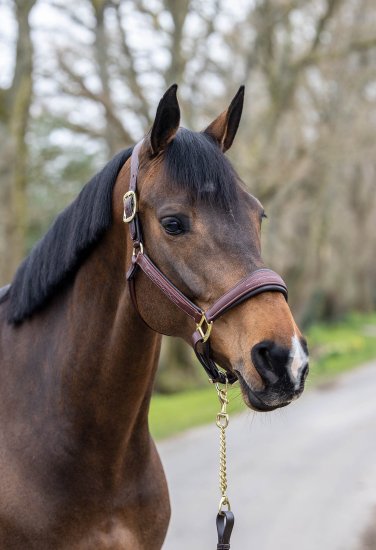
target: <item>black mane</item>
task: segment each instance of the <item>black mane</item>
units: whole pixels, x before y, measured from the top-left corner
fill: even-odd
[[[112,193],[115,182],[122,167],[131,154],[132,147],[117,154],[82,190],[78,196],[56,219],[47,233],[34,247],[19,267],[7,295],[9,301],[8,314],[8,322],[15,324],[20,323],[39,309],[62,287],[70,281],[82,263],[110,226],[112,221]],[[190,196],[193,201],[203,200],[226,209],[234,208],[237,200],[234,186],[237,176],[230,162],[223,154],[216,143],[205,133],[197,133],[181,128],[166,150],[164,156],[167,173],[172,184],[181,186]]]
[[[78,196],[56,219],[47,233],[34,247],[17,270],[9,292],[8,322],[19,323],[39,309],[61,287],[72,277],[91,250],[104,234],[111,224],[112,220],[112,191],[118,175],[122,167],[131,154],[132,148],[120,152],[95,176],[84,187]]]
[[[181,186],[191,197],[195,201],[205,201],[222,208],[229,209],[235,206],[237,199],[237,195],[235,191],[235,183],[238,179],[235,171],[230,162],[222,152],[215,141],[207,134],[193,132],[184,128],[180,128],[175,137],[166,150],[164,157],[167,172],[173,183]]]

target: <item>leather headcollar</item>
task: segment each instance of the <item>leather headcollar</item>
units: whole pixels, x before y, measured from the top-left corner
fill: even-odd
[[[144,251],[141,223],[138,214],[137,191],[137,182],[139,162],[139,154],[143,141],[141,141],[134,147],[131,158],[131,171],[129,191],[124,195],[124,222],[128,223],[133,246],[132,265],[127,273],[127,278],[133,303],[139,314],[135,290],[135,278],[138,268],[142,270],[151,281],[178,307],[196,323],[196,329],[192,336],[192,345],[199,360],[203,366],[212,382],[231,383],[235,382],[237,378],[234,373],[220,371],[211,356],[210,343],[210,335],[213,322],[229,310],[256,295],[264,292],[275,291],[282,293],[287,300],[287,288],[282,278],[272,270],[265,268],[258,269],[247,276],[230,289],[205,311],[191,301],[162,273]]]

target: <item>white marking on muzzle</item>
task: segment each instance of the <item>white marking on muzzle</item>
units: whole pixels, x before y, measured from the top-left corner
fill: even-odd
[[[291,371],[292,376],[296,379],[299,373],[299,369],[303,366],[308,363],[308,357],[303,348],[298,337],[295,334],[292,338],[292,345],[289,356],[290,358],[290,362],[289,366]]]

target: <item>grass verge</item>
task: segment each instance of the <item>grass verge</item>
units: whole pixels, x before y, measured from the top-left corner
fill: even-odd
[[[376,313],[367,315],[361,314],[350,314],[343,322],[332,324],[321,324],[313,326],[308,332],[308,338],[311,356],[312,356],[310,377],[311,383],[331,378],[335,375],[355,367],[367,361],[376,357]]]
[[[307,333],[311,357],[311,366],[309,378],[310,387],[320,382],[328,380],[340,373],[361,364],[366,361],[376,357],[376,313],[368,315],[354,314],[347,317],[343,322],[330,324],[321,324],[313,326]],[[157,395],[153,396],[149,418],[152,435],[157,439],[162,439],[196,426],[208,423],[213,421],[218,409],[218,401],[215,388],[209,383],[207,387],[180,393],[168,395]],[[245,409],[240,393],[239,385],[237,385],[229,391],[230,402],[229,407],[230,415]]]

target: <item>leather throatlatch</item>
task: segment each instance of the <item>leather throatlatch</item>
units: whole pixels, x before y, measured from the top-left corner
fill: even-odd
[[[265,292],[274,291],[282,293],[287,300],[288,295],[286,286],[282,278],[272,270],[265,268],[258,269],[247,276],[230,289],[205,311],[195,304],[180,291],[158,268],[145,252],[142,234],[142,229],[138,213],[137,194],[137,180],[139,165],[139,153],[143,143],[143,139],[133,149],[131,159],[131,170],[129,190],[124,196],[124,220],[129,226],[130,234],[133,244],[132,264],[127,273],[127,278],[133,303],[139,315],[135,290],[135,279],[138,269],[142,270],[145,274],[167,297],[171,301],[195,322],[196,328],[192,336],[192,345],[197,357],[207,373],[211,381],[217,383],[233,383],[238,379],[233,372],[221,372],[211,356],[210,343],[210,334],[214,321],[234,307],[256,295]]]

